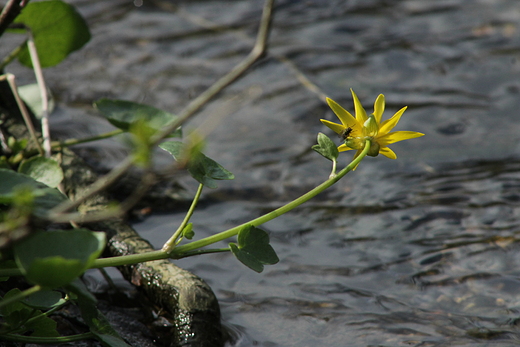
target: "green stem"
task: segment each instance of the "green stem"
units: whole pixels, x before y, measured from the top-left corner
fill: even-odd
[[[76,341],[88,339],[95,339],[96,337],[92,332],[68,336],[54,337],[42,337],[28,336],[24,336],[13,334],[1,334],[0,339],[25,343],[38,344],[56,344]]]
[[[330,173],[329,178],[331,178],[335,176],[336,175],[337,163],[337,159],[334,159],[333,162],[332,170],[331,171],[331,175]]]
[[[114,267],[127,265],[145,262],[150,261],[160,260],[169,258],[169,254],[161,250],[152,251],[140,254],[132,254],[128,255],[105,258],[96,259],[90,267],[91,268]]]
[[[177,230],[172,236],[164,245],[162,248],[163,252],[170,253],[175,246],[177,240],[181,234],[188,223],[195,209],[202,192],[204,185],[200,183],[192,203],[183,221]]]
[[[23,299],[26,297],[39,291],[42,289],[40,285],[36,285],[23,291],[19,293],[19,294],[0,301],[0,308],[5,306],[9,304]]]
[[[27,40],[25,40],[22,44],[17,47],[12,51],[4,58],[0,64],[0,71],[3,71],[5,67],[15,59],[19,56],[18,55],[27,43]]]
[[[64,147],[68,147],[79,144],[91,142],[105,139],[124,133],[124,131],[120,129],[117,129],[112,131],[101,134],[95,136],[79,139],[69,139],[62,141],[51,141],[51,149],[56,149]],[[26,158],[37,154],[38,152],[34,150],[30,150],[25,153]]]
[[[370,147],[370,142],[368,139],[363,150],[348,166],[343,169],[335,176],[329,179],[307,193],[279,208],[258,218],[222,232],[197,241],[192,242],[175,248],[169,253],[162,250],[158,250],[139,254],[135,254],[106,258],[96,259],[90,268],[115,267],[150,261],[160,260],[169,258],[178,259],[199,254],[211,253],[228,251],[228,249],[206,250],[200,250],[198,249],[226,239],[236,235],[244,226],[249,225],[258,226],[286,213],[306,202],[334,184],[349,172],[355,168],[366,155]],[[19,269],[0,269],[0,276],[8,276],[21,275]],[[186,223],[192,213],[192,209],[200,197],[201,187],[200,187],[185,220]],[[0,305],[5,305],[5,300]]]
[[[91,142],[108,138],[124,133],[124,131],[120,129],[117,129],[106,133],[95,136],[90,137],[81,139],[70,139],[63,141],[56,141],[52,142],[52,148],[66,147],[70,146],[84,143]]]
[[[360,155],[356,158],[346,167],[335,176],[330,178],[315,188],[305,194],[283,206],[273,211],[255,219],[217,234],[177,247],[170,253],[170,257],[174,259],[179,259],[184,257],[189,252],[229,238],[238,234],[238,233],[244,226],[249,225],[257,226],[265,223],[277,217],[282,215],[306,202],[334,184],[349,172],[354,169],[367,154],[370,148],[370,140],[367,140],[364,148]]]
[[[215,253],[230,252],[230,248],[220,248],[218,249],[200,249],[188,252],[183,255],[183,259],[184,258],[197,255],[208,254]]]

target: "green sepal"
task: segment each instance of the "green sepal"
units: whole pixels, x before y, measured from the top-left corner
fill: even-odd
[[[259,273],[263,271],[265,265],[270,265],[278,263],[279,259],[275,251],[269,243],[269,236],[265,231],[251,225],[246,225],[238,232],[238,245],[230,242],[229,247],[231,251],[236,257],[242,263],[253,270]]]
[[[217,188],[216,180],[227,180],[234,179],[234,175],[216,162],[197,150],[193,150],[188,155],[185,150],[185,146],[182,142],[176,141],[168,141],[160,144],[159,147],[170,153],[177,162],[187,162],[187,169],[191,176],[200,183],[210,188]]]
[[[19,16],[13,22],[23,24],[31,29],[41,65],[43,68],[53,66],[59,63],[64,59],[72,52],[79,49],[90,40],[90,33],[86,22],[73,6],[62,1],[54,0],[49,1],[33,2],[26,5]],[[18,55],[19,60],[24,66],[32,67],[32,63],[27,45],[25,45]],[[14,29],[13,32],[20,32],[20,29]]]
[[[332,161],[336,161],[339,154],[337,147],[334,143],[329,137],[324,134],[320,132],[317,137],[318,144],[311,147],[313,150],[320,154],[324,157]]]

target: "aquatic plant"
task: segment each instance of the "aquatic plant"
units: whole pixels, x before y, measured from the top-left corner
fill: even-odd
[[[22,115],[32,141],[11,136],[0,141],[4,152],[0,158],[0,201],[1,205],[0,242],[0,277],[23,276],[30,285],[28,289],[13,288],[5,294],[0,302],[0,313],[3,319],[0,325],[0,339],[31,343],[60,343],[95,337],[107,346],[121,346],[126,345],[96,307],[96,301],[78,278],[88,269],[127,265],[162,259],[179,259],[196,255],[219,252],[231,252],[244,266],[261,273],[266,265],[276,264],[279,259],[261,225],[290,211],[327,189],[359,165],[366,156],[376,156],[380,153],[395,160],[396,155],[387,145],[424,135],[409,131],[389,132],[395,127],[406,107],[387,120],[381,123],[385,98],[381,95],[376,99],[373,115],[368,116],[354,92],[355,117],[328,97],[327,102],[340,120],[341,124],[320,120],[341,136],[344,142],[338,147],[324,133],[319,133],[314,150],[333,162],[332,172],[328,179],[302,196],[262,216],[214,235],[196,240],[191,219],[204,188],[217,188],[217,181],[235,178],[232,173],[203,153],[204,139],[195,132],[183,138],[181,125],[208,101],[248,69],[265,51],[273,0],[267,0],[256,46],[249,56],[233,70],[197,98],[177,115],[150,106],[122,100],[101,99],[93,105],[117,130],[86,139],[71,139],[64,141],[51,141],[47,118],[51,110],[41,68],[55,65],[88,41],[91,36],[84,21],[73,7],[60,1],[45,1],[27,4],[14,22],[18,25],[9,32],[28,34],[28,39],[2,62],[2,68],[15,59],[34,70],[38,84],[36,91],[41,97],[32,106],[33,111],[40,110],[42,137],[37,131],[21,97],[13,74],[0,75],[0,80],[5,81]],[[174,169],[187,171],[200,184],[183,221],[159,250],[137,254],[100,258],[106,243],[105,234],[79,227],[83,223],[122,217],[145,192],[154,180],[151,160],[156,146],[171,154],[175,162]],[[59,161],[54,154],[65,147],[118,135],[125,132],[130,139],[131,155],[106,176],[92,184],[89,194],[70,200],[59,187],[64,175]],[[143,179],[129,199],[102,211],[85,214],[75,209],[84,201],[105,190],[133,165],[144,169]],[[59,336],[50,314],[72,300],[78,305],[91,332],[72,336]],[[349,164],[336,173],[339,152],[355,149],[356,153]],[[55,230],[54,223],[68,223],[72,226],[66,230]],[[215,243],[231,239],[225,248],[211,248]],[[20,6],[15,0],[3,9]],[[62,19],[50,21],[46,13],[53,13],[53,17]]]

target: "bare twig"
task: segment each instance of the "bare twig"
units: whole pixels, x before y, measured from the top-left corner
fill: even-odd
[[[24,4],[20,5],[20,0],[9,0],[3,8],[0,14],[0,37],[7,28],[13,21],[20,12]]]
[[[205,18],[186,11],[184,9],[173,6],[169,3],[161,2],[157,4],[166,10],[174,10],[178,12],[182,15],[182,17],[187,19],[194,24],[202,28],[216,32],[222,32],[224,31],[232,33],[240,39],[249,41],[250,37],[246,35],[242,31],[235,29],[231,29],[210,21]],[[287,66],[292,72],[300,83],[307,89],[318,96],[321,101],[326,102],[327,95],[313,82],[306,75],[293,61],[284,55],[280,54],[272,54],[273,57]]]
[[[46,156],[49,157],[51,156],[51,144],[49,124],[49,107],[47,89],[38,55],[31,30],[28,30],[29,40],[28,38],[27,44],[29,51],[35,75],[40,92],[42,103],[42,114],[41,123],[43,142],[43,147],[45,151]]]
[[[0,71],[3,71],[5,67],[6,66],[14,60],[22,50],[24,46],[27,42],[27,40],[25,41],[14,49],[6,56],[4,58],[0,63]]]
[[[60,214],[52,217],[52,221],[59,223],[66,223],[70,222],[77,223],[90,223],[104,221],[108,219],[111,219],[123,217],[133,206],[135,206],[146,193],[151,186],[157,182],[156,176],[153,172],[149,171],[142,176],[141,180],[132,194],[117,206],[112,209],[105,210],[98,212],[94,212],[87,215],[80,213],[72,213]]]
[[[256,42],[250,54],[227,74],[217,81],[204,92],[192,101],[179,113],[178,120],[174,122],[155,135],[151,140],[151,146],[156,145],[175,130],[193,115],[216,95],[241,76],[259,59],[265,54],[267,47],[267,43],[272,15],[274,0],[266,0],[263,11]],[[62,213],[78,206],[84,201],[90,197],[104,190],[122,176],[133,164],[133,157],[128,157],[109,173],[94,183],[86,194],[74,201],[68,201],[61,204],[51,211],[51,219],[57,218],[57,214]]]
[[[177,121],[171,124],[162,131],[152,138],[152,142],[155,146],[157,144],[192,116],[203,106],[226,87],[241,76],[259,59],[265,54],[267,47],[267,42],[269,34],[274,0],[266,0],[264,7],[256,42],[250,54],[240,63],[231,70],[231,71],[216,82],[200,95],[189,103],[181,112]]]
[[[14,96],[20,111],[23,117],[30,134],[37,147],[40,154],[43,156],[44,152],[38,139],[35,129],[28,111],[24,103],[20,97],[18,91],[15,80],[15,75],[8,73],[7,74],[0,76],[0,79],[7,79],[12,92]]]

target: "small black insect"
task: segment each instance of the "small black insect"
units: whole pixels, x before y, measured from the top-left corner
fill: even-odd
[[[340,133],[339,136],[340,137],[344,140],[346,140],[350,135],[353,130],[351,127],[348,127]]]

